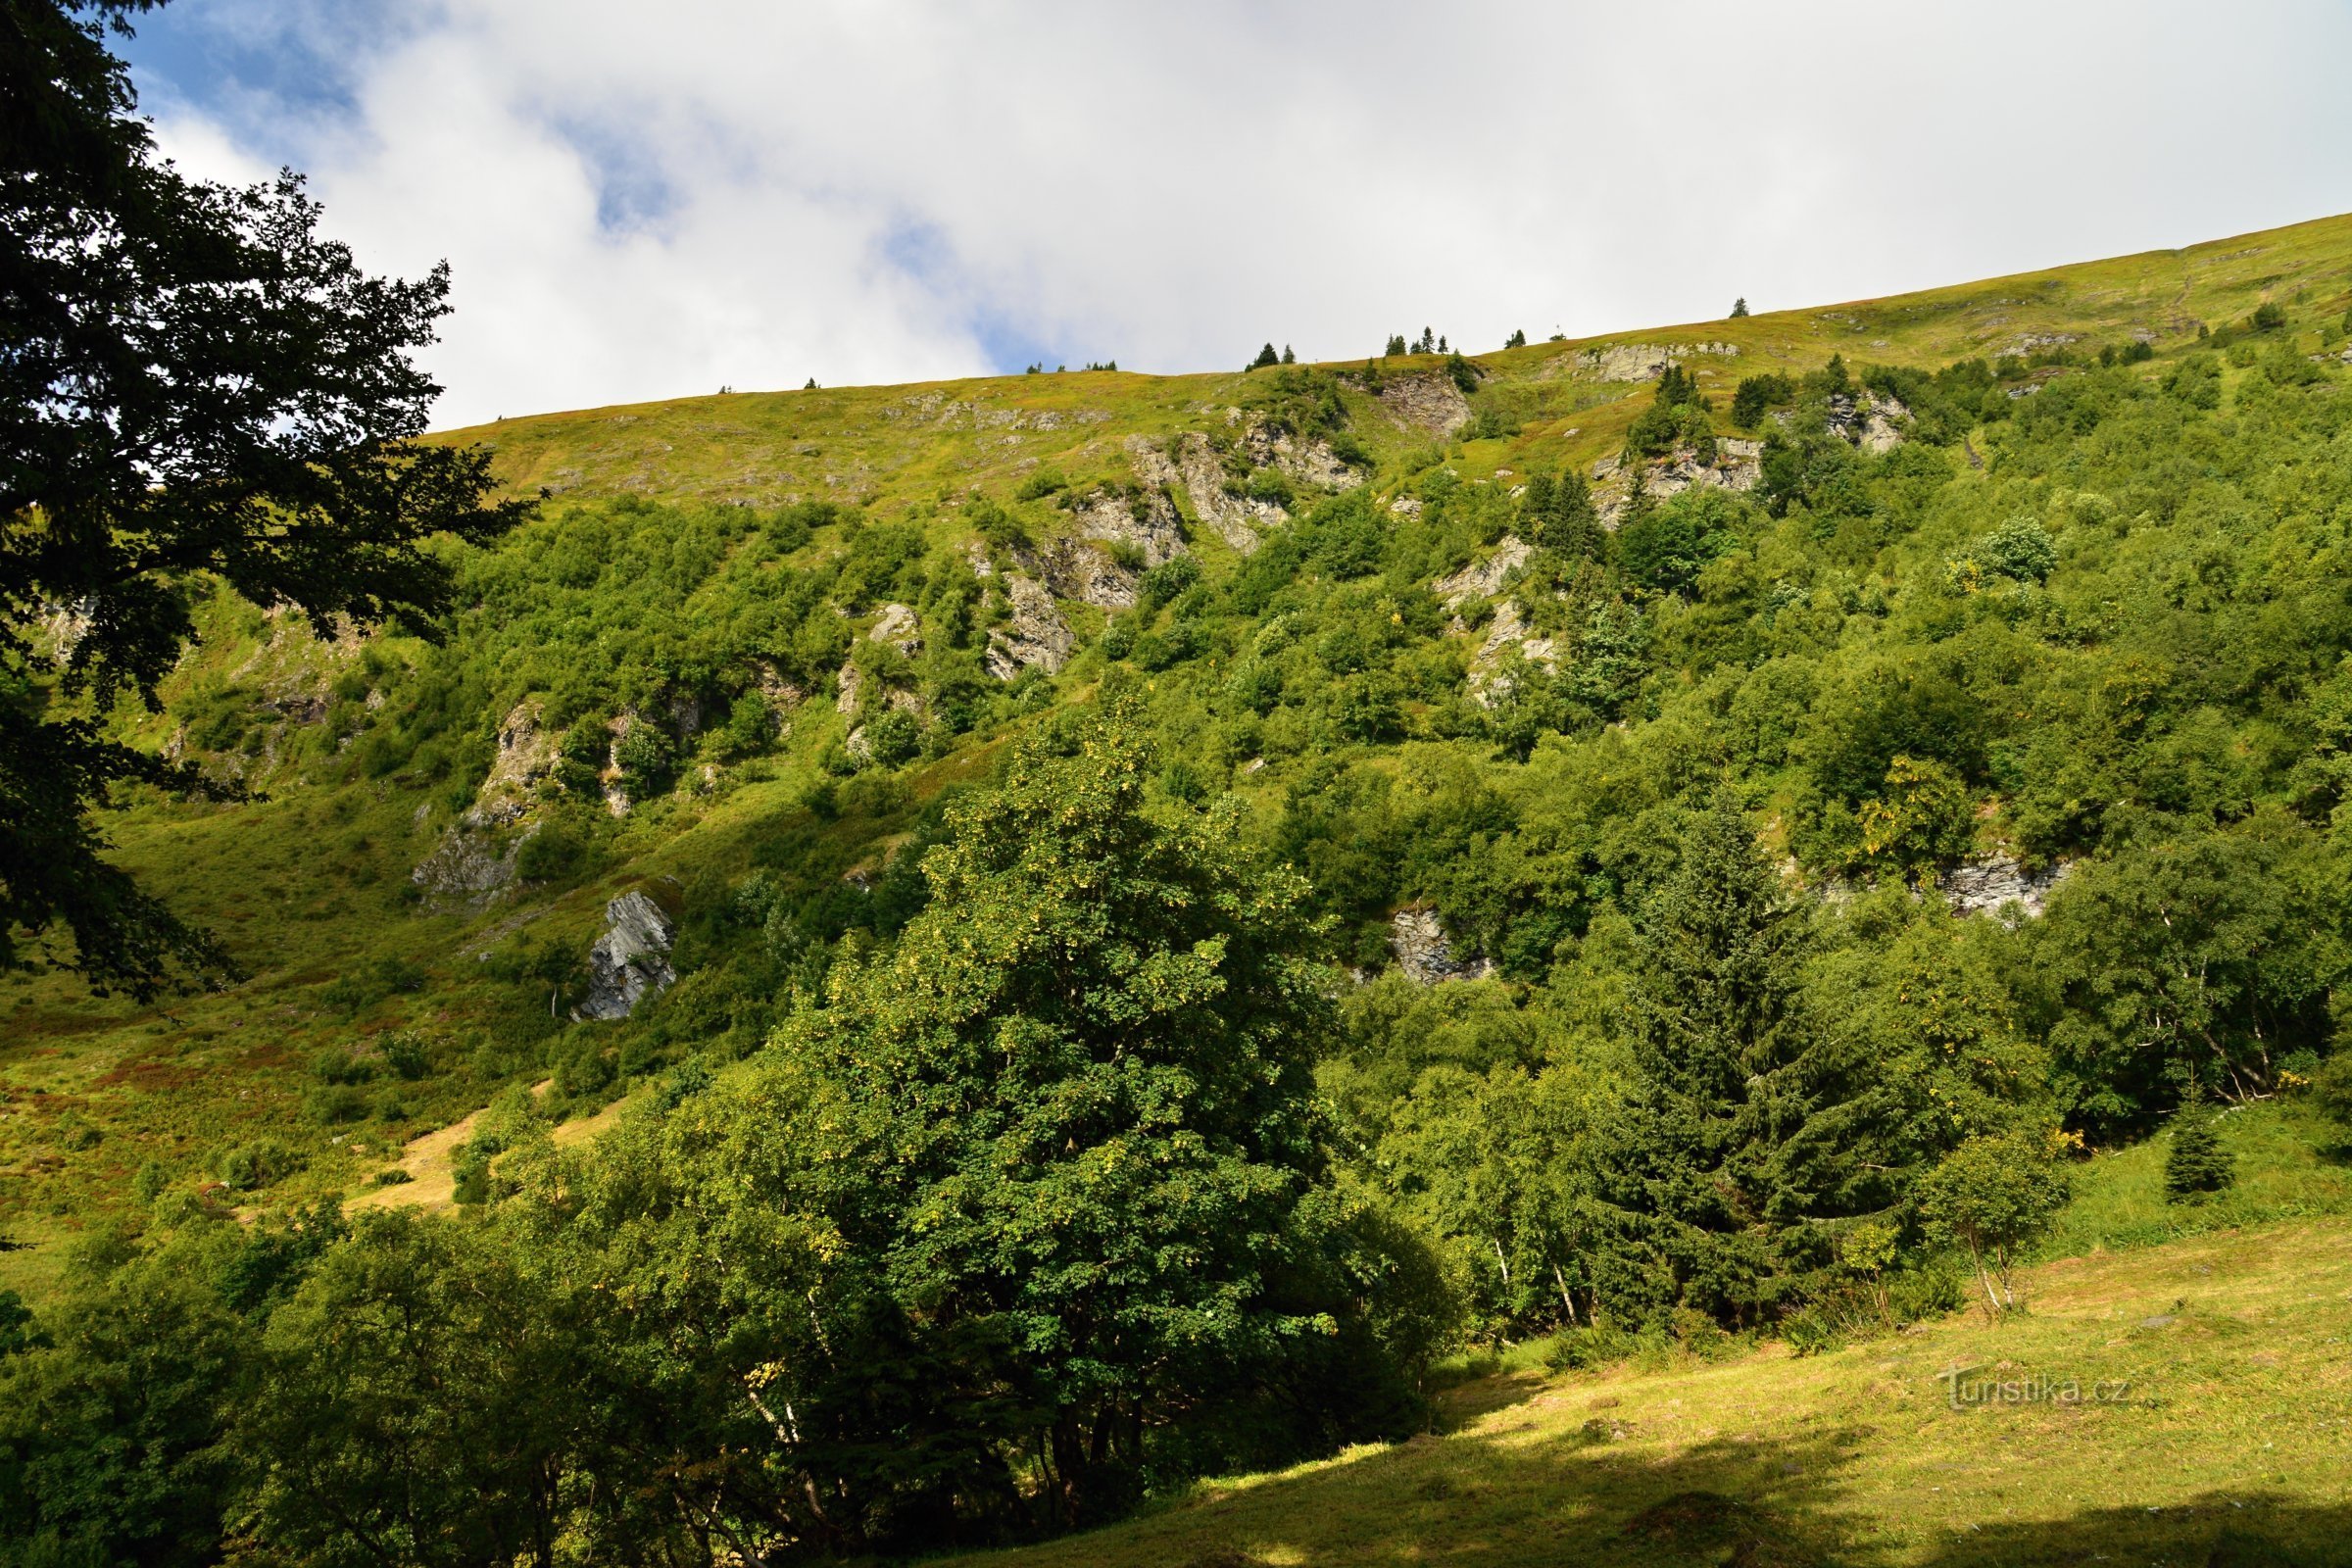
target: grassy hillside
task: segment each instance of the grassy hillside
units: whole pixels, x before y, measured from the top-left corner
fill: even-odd
[[[543,507],[494,545],[437,542],[456,590],[444,624],[314,628],[213,593],[158,712],[117,712],[115,733],[254,793],[235,805],[127,799],[106,823],[123,864],[227,946],[243,974],[155,1005],[92,997],[61,972],[9,976],[0,1004],[0,1561],[781,1561],[1025,1546],[1014,1558],[1208,1565],[1380,1561],[1936,1562],[2340,1560],[2352,1183],[2352,219],[1915,296],[1567,342],[1170,378],[1085,370],[933,386],[740,395],[517,419],[464,433]],[[1938,1403],[1940,1370],[2089,1387],[2090,1402]],[[1984,1315],[2021,1271],[2027,1311]]]
[[[1743,546],[1750,580],[1698,589],[1612,588],[1645,644],[1612,693],[1478,706],[1500,592],[1439,595],[1431,585],[1498,559],[1533,476],[1585,471],[1620,453],[1670,353],[1719,408],[1741,378],[1845,362],[1923,370],[1981,357],[2010,393],[2033,391],[2138,339],[2157,356],[2130,372],[2149,385],[2268,302],[2283,306],[2295,354],[2333,356],[2352,295],[2352,217],[1922,294],[1477,354],[1462,372],[1435,355],[1198,377],[1076,371],[922,386],[744,394],[506,420],[448,438],[490,443],[509,484],[552,493],[541,520],[463,562],[471,601],[444,651],[401,635],[320,640],[226,600],[133,738],[253,783],[266,798],[233,807],[133,802],[110,823],[123,864],[224,938],[249,974],[233,988],[142,1008],[48,975],[0,984],[1,1283],[41,1294],[74,1238],[171,1190],[244,1208],[365,1192],[407,1141],[552,1073],[551,1113],[581,1114],[702,1050],[745,1051],[774,1010],[747,1000],[743,878],[763,869],[797,925],[782,965],[905,917],[884,907],[942,794],[985,773],[1004,736],[1139,667],[1172,744],[1170,789],[1238,792],[1272,847],[1313,873],[1340,927],[1333,956],[1370,970],[1387,964],[1386,909],[1424,903],[1524,984],[1564,958],[1641,858],[1642,811],[1674,771],[1678,704],[1759,723],[1721,683],[1732,664],[1787,669],[1793,604],[1817,652],[1855,645],[1977,515],[2025,501],[2069,517],[2065,476],[2003,463],[2008,430],[1963,415],[1930,471],[1887,467],[1869,530],[1809,500],[1811,532]],[[487,800],[502,725],[535,702],[550,739],[628,714],[668,713],[675,755],[626,818],[539,778],[522,817],[482,835],[494,858],[535,826],[546,838],[533,871],[480,899],[430,895],[412,877]],[[568,1025],[559,1018],[611,895],[646,886],[686,918],[678,992],[624,1025]],[[1073,655],[1005,682],[982,670],[1010,574],[1053,577]],[[1138,579],[1160,545],[1077,537],[1105,497],[1146,524],[1162,497],[1201,581]],[[1837,857],[1794,841],[1804,781],[1763,768],[1754,798],[1819,883]],[[2145,580],[2180,569],[2143,532],[2062,566]],[[860,726],[893,733],[883,690],[916,698],[898,766],[861,765],[843,746]],[[1575,646],[1592,584],[1541,595],[1522,589],[1530,630]],[[897,661],[864,634],[896,598],[915,599],[928,648]],[[2096,846],[2019,817],[1988,819],[1984,843],[2059,856]],[[1427,840],[1410,887],[1360,858],[1381,833]],[[1586,861],[1572,908],[1539,887],[1538,847]],[[2189,751],[2286,746],[2274,715]],[[1992,760],[1966,780],[1989,813],[2018,789]],[[875,672],[847,713],[832,699],[847,662]],[[1461,860],[1501,854],[1503,818],[1517,822],[1516,872]],[[1493,823],[1442,826],[1456,806]]]
[[[1042,464],[1078,478],[1093,466],[1117,467],[1122,438],[1213,426],[1226,409],[1255,402],[1263,374],[1156,376],[1120,372],[1066,372],[905,386],[737,394],[520,417],[449,434],[451,440],[491,444],[503,478],[521,489],[771,506],[817,498],[893,508],[981,486],[1002,494]],[[2314,318],[2343,314],[2352,215],[2182,248],[2070,266],[1926,292],[1474,354],[1491,375],[1481,399],[1524,426],[1517,436],[1463,441],[1447,457],[1466,478],[1555,469],[1616,453],[1641,404],[1638,382],[1608,380],[1587,354],[1635,344],[1689,349],[1699,376],[1725,392],[1739,376],[1776,368],[1811,368],[1837,353],[1850,360],[1926,368],[2078,344],[2120,343],[2140,332],[2172,350],[2194,342],[2199,326],[2238,323],[2260,303],[2276,299]],[[1390,462],[1431,437],[1410,421],[1371,417],[1354,426]],[[1436,357],[1412,356],[1385,363],[1400,372],[1436,368]]]
[[[1441,1433],[1267,1475],[1200,1484],[1146,1518],[1041,1548],[951,1560],[1021,1568],[1227,1568],[1417,1562],[1527,1565],[1601,1560],[1626,1563],[2031,1565],[2110,1562],[2312,1565],[2344,1563],[2352,1504],[2352,1386],[2342,1348],[2352,1329],[2352,1230],[2339,1221],[2295,1223],[2043,1265],[2029,1277],[2031,1315],[1989,1323],[1977,1313],[1814,1357],[1792,1358],[1779,1348],[1717,1359],[1677,1349],[1600,1373],[1559,1375],[1530,1365],[1470,1378],[1445,1396]],[[2080,1399],[1990,1396],[1954,1408],[1954,1389],[1982,1382],[2077,1386]]]

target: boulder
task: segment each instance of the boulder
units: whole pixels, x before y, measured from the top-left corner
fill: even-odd
[[[1487,978],[1494,972],[1492,961],[1482,958],[1464,958],[1456,955],[1434,908],[1410,906],[1396,910],[1393,917],[1390,946],[1399,968],[1412,980],[1426,986],[1450,980]]]
[[[893,646],[905,657],[911,659],[920,653],[922,646],[917,613],[906,604],[889,603],[882,606],[878,618],[867,634],[869,641]]]
[[[668,958],[674,939],[674,925],[658,904],[641,891],[632,890],[610,901],[606,908],[607,929],[590,950],[588,992],[573,1012],[574,1020],[614,1020],[627,1017],[645,997],[662,993],[677,978]]]

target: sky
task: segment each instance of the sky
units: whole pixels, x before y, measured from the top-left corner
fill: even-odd
[[[1359,358],[1426,325],[1476,352],[1514,331],[1576,336],[1721,317],[1741,296],[1757,311],[1830,303],[2214,238],[2352,210],[2352,5],[2120,3],[1610,4],[964,3],[813,0],[176,0],[119,43],[164,149],[194,174],[244,181],[294,167],[367,268],[413,276],[447,259],[455,310],[424,361],[445,386],[436,424],[718,391],[923,380],[1104,361],[1152,372],[1239,368],[1267,340],[1310,360]]]

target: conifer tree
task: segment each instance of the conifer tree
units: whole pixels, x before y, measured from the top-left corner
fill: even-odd
[[[2221,1147],[2211,1106],[2194,1083],[2174,1118],[2164,1176],[2167,1197],[2174,1201],[2194,1200],[2227,1188],[2234,1178],[2232,1157]]]
[[[1247,368],[1252,369],[1273,367],[1280,363],[1280,357],[1270,341],[1264,344],[1256,357]]]
[[[1570,467],[1555,480],[1542,473],[1532,478],[1524,502],[1532,543],[1573,558],[1596,558],[1605,538],[1592,501],[1590,486],[1582,474]]]
[[[1629,992],[1624,1022],[1636,1066],[1618,1170],[1619,1198],[1637,1245],[1664,1262],[1679,1301],[1740,1322],[1764,1319],[1828,1260],[1818,1221],[1871,1211],[1889,1200],[1872,1147],[1873,1096],[1858,1087],[1846,1046],[1807,1008],[1800,986],[1809,936],[1735,803],[1722,797],[1699,809],[1683,837],[1680,867],[1651,900],[1640,927],[1640,970]]]
[[[1749,310],[1746,301],[1743,296],[1736,299],[1735,303],[1730,313],[1731,318],[1740,318],[1749,316]]]

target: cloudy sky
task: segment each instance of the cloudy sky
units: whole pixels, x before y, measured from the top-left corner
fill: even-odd
[[[1762,309],[1831,302],[2241,232],[2352,209],[2352,6],[2328,3],[2166,4],[931,4],[808,0],[175,0],[122,46],[166,148],[196,172],[241,178],[295,166],[370,268],[412,274],[448,258],[457,309],[429,362],[447,387],[440,423],[717,390],[912,380],[1102,360],[1152,371],[1237,367],[1267,338],[1314,359],[1360,356],[1427,323],[1468,348],[1495,347],[1512,328],[1576,335],[1721,316],[1737,294]]]

